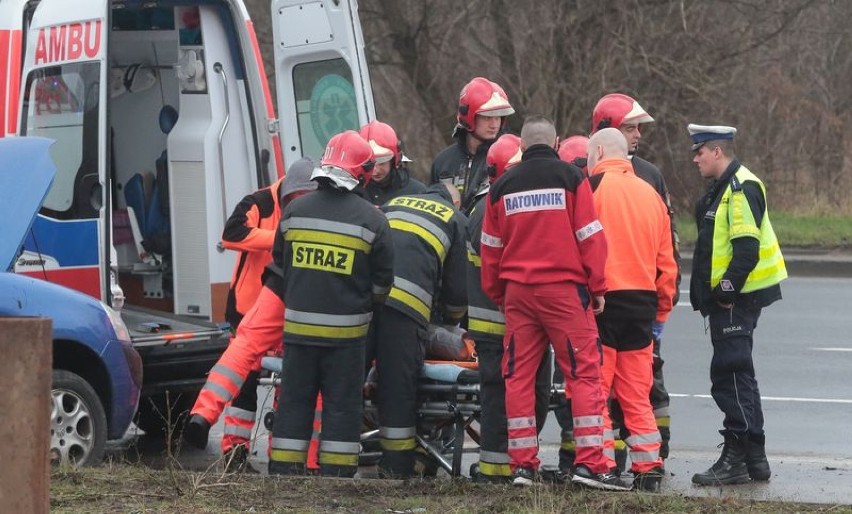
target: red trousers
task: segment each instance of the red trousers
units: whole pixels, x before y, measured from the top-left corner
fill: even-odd
[[[264,287],[254,305],[241,321],[236,333],[227,348],[211,371],[191,411],[192,415],[200,415],[212,425],[216,423],[226,407],[238,394],[249,373],[259,368],[262,357],[268,354],[280,354],[282,348],[285,305],[273,291]],[[317,453],[318,441],[313,437],[309,451],[308,467],[313,469],[318,468]],[[246,418],[244,422],[249,431],[254,423],[253,418],[250,426]],[[319,430],[319,421],[315,420],[314,426],[315,432]],[[317,410],[321,410],[321,398],[318,398]],[[233,442],[226,433],[229,443]],[[225,449],[226,440],[222,440]]]
[[[566,391],[572,398],[572,413],[576,446],[575,464],[584,465],[596,474],[609,470],[603,451],[603,415],[605,404],[601,383],[601,352],[596,324],[585,287],[569,282],[533,285],[508,282],[505,297],[506,332],[504,339],[503,373],[505,378],[508,437],[508,451],[512,470],[522,467],[536,470],[539,465],[535,410],[535,377],[544,352],[549,342],[553,345],[556,361],[564,373]]]
[[[647,472],[658,466],[664,466],[659,454],[661,439],[656,423],[656,419],[649,398],[650,391],[653,383],[653,347],[650,343],[647,347],[637,350],[620,350],[604,345],[604,356],[602,372],[602,393],[604,398],[608,398],[611,393],[618,401],[624,415],[624,423],[631,435],[625,440],[630,450],[631,470],[636,473]],[[611,419],[607,408],[604,412],[605,432],[605,456],[610,467],[615,467],[614,438]]]

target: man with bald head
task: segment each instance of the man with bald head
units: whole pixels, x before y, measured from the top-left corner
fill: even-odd
[[[597,316],[597,324],[603,346],[602,394],[606,399],[612,394],[618,401],[624,414],[624,422],[631,435],[626,440],[630,453],[634,488],[654,492],[659,490],[663,474],[660,452],[661,439],[649,398],[652,381],[652,323],[665,322],[672,309],[676,290],[677,264],[674,257],[668,209],[658,194],[648,183],[636,176],[628,155],[628,142],[617,128],[605,128],[592,135],[588,144],[588,161],[595,208],[607,237],[608,249],[605,276],[608,288],[605,297],[607,309]],[[609,466],[616,466],[611,417],[605,409],[605,453]]]
[[[561,160],[556,151],[558,140],[553,122],[537,116],[526,119],[521,134],[522,160],[493,183],[488,194],[481,238],[482,289],[505,314],[503,373],[505,378],[508,449],[514,484],[522,486],[534,484],[539,464],[536,426],[534,383],[537,369],[548,344],[552,344],[557,362],[565,376],[566,391],[571,393],[576,455],[572,481],[599,489],[624,490],[630,488],[611,472],[603,453],[603,412],[605,408],[601,382],[600,352],[594,314],[603,312],[606,287],[604,268],[607,252],[607,242],[594,208],[591,190],[580,169]]]

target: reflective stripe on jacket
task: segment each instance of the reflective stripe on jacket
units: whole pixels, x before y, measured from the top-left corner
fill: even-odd
[[[284,344],[332,345],[347,342],[360,342],[365,339],[375,303],[383,302],[393,282],[393,249],[388,222],[379,210],[355,193],[321,186],[319,190],[291,202],[284,211],[273,251],[274,272],[280,273],[283,284],[281,294],[286,305],[284,336]]]
[[[756,225],[754,217],[741,186],[746,181],[756,182],[765,196],[765,184],[744,166],[740,166],[724,191],[715,216],[710,284],[711,288],[719,284],[733,256],[731,240],[741,237],[753,237],[760,241],[759,259],[757,265],[748,276],[740,292],[746,293],[766,288],[779,283],[787,277],[786,267],[777,238],[770,222],[768,209],[764,212],[760,227]]]
[[[453,323],[460,321],[467,309],[467,292],[465,276],[466,253],[464,243],[466,220],[439,191],[444,185],[432,186],[423,194],[401,196],[393,199],[381,207],[389,221],[394,247],[395,262],[394,269],[394,284],[387,301],[387,306],[395,308],[425,325],[430,322],[433,304],[441,309],[446,322]]]

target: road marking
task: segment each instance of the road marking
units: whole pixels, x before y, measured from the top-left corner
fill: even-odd
[[[816,348],[811,348],[811,350],[819,351],[834,352],[852,352],[852,348],[832,347],[814,347]]]
[[[781,397],[761,396],[761,401],[799,402],[797,403],[818,403],[841,404],[852,404],[852,399],[811,398]],[[691,398],[712,399],[712,396],[708,394],[686,394],[670,393],[671,397]]]

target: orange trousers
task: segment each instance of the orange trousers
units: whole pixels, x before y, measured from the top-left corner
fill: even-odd
[[[285,306],[278,296],[268,288],[264,287],[253,307],[246,313],[228,347],[209,373],[207,381],[201,391],[191,411],[192,415],[200,415],[212,425],[216,423],[226,407],[238,394],[249,374],[260,367],[259,363],[264,355],[281,354]],[[308,469],[318,469],[318,441],[316,434],[320,432],[319,421],[320,417],[315,417],[314,434],[309,450],[308,461]],[[318,398],[317,410],[321,412],[321,398]]]
[[[626,440],[631,461],[631,470],[635,473],[648,472],[654,468],[663,466],[663,462],[659,455],[661,440],[649,396],[653,381],[653,363],[652,344],[638,350],[624,350],[620,351],[608,346],[603,346],[603,361],[601,377],[603,398],[608,398],[611,394],[618,400],[624,414],[624,422],[631,435]],[[608,408],[604,408],[604,454],[610,468],[615,467],[614,435],[612,429],[612,422]]]

